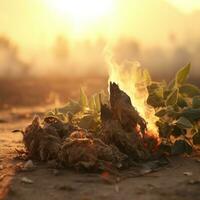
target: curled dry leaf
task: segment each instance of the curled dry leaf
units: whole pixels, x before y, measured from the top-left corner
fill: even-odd
[[[42,128],[40,124],[39,117],[35,117],[31,125],[28,126],[25,131],[23,140],[26,148],[31,158],[39,159],[43,161],[51,159],[57,158],[57,155],[60,149],[60,146],[61,140],[56,130],[52,127]]]
[[[117,167],[121,164],[122,167],[123,163],[123,162],[126,158],[126,156],[117,149],[117,147],[107,145],[99,139],[98,138],[94,138],[89,134],[85,132],[81,131],[77,132],[72,133],[70,137],[65,140],[62,146],[59,157],[62,162],[67,166],[70,167],[74,167],[78,169],[98,169],[102,167],[107,167],[104,165],[109,165],[112,167]]]

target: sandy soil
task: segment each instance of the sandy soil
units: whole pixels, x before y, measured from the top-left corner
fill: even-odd
[[[10,132],[14,129],[18,129],[23,127],[29,123],[33,115],[37,113],[37,109],[33,112],[34,109],[21,109],[15,110],[15,114],[10,111],[1,112],[0,122],[0,199],[13,200],[60,200],[64,199],[79,200],[97,200],[104,199],[119,200],[123,199],[130,200],[134,199],[143,200],[157,200],[161,199],[172,200],[187,200],[189,199],[196,200],[200,199],[200,164],[197,157],[175,157],[169,158],[170,164],[157,171],[141,176],[134,176],[121,180],[120,180],[113,176],[104,176],[97,174],[79,173],[69,170],[56,170],[48,165],[34,162],[35,168],[33,171],[23,172],[16,171],[16,170],[22,161],[16,159],[17,152],[14,149],[23,147],[22,140],[22,136],[19,134]],[[21,180],[25,177],[34,182],[32,184],[24,183]],[[130,170],[128,174],[134,174],[134,170]],[[39,113],[42,112],[40,108]],[[183,174],[187,171],[186,175]]]

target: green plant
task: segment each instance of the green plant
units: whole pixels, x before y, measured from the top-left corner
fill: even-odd
[[[95,94],[88,98],[83,88],[81,88],[80,91],[80,96],[79,101],[70,100],[67,104],[62,107],[58,108],[54,108],[56,109],[50,111],[45,114],[45,117],[52,117],[57,119],[63,123],[68,123],[69,121],[74,125],[80,128],[88,130],[93,132],[97,132],[100,127],[101,122],[100,121],[100,98],[103,100],[108,98],[102,90],[99,94]]]
[[[177,71],[175,78],[167,84],[166,82],[152,82],[148,87],[149,96],[148,100],[148,104],[154,107],[156,115],[159,119],[157,123],[160,139],[161,137],[161,146],[170,147],[165,149],[171,154],[191,153],[193,148],[196,148],[200,143],[200,90],[197,86],[187,83],[188,78],[191,67],[191,65],[189,64]]]

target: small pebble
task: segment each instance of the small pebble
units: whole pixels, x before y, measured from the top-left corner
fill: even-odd
[[[24,169],[26,170],[30,170],[34,169],[34,165],[32,161],[33,160],[28,160],[24,165]]]
[[[200,159],[196,159],[194,160],[198,163],[200,163]]]
[[[200,180],[190,180],[189,179],[188,184],[193,185],[200,184]]]
[[[194,174],[191,172],[184,172],[183,174],[186,176],[192,176]]]
[[[29,184],[33,184],[33,181],[30,179],[26,177],[22,177],[21,180],[22,183]]]
[[[3,165],[0,165],[0,170],[3,170],[4,166],[3,168]]]

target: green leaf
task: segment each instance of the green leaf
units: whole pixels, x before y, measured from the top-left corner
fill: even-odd
[[[70,113],[75,114],[81,111],[81,107],[79,103],[79,102],[71,100],[66,104],[66,105],[60,108],[58,108],[58,111],[61,113],[66,114]]]
[[[96,110],[98,112],[100,112],[101,108],[100,101],[99,94],[97,94],[93,97],[95,98]]]
[[[185,110],[181,113],[180,112],[180,116],[184,117],[191,121],[192,122],[193,122],[200,119],[200,109],[197,109],[189,108]]]
[[[190,84],[186,84],[182,85],[179,89],[179,91],[182,95],[193,98],[193,97],[198,96],[200,96],[200,90],[197,86]]]
[[[171,94],[172,90],[168,90],[168,89],[164,91],[163,95],[165,100],[166,100],[169,95]]]
[[[174,79],[170,81],[167,87],[170,91],[171,90],[174,89],[176,85],[176,81]]]
[[[181,85],[186,82],[187,78],[188,78],[191,67],[191,64],[189,64],[179,70],[176,75],[176,85]]]
[[[193,98],[192,105],[193,108],[200,108],[200,96],[197,96]]]
[[[178,119],[176,118],[179,117],[179,112],[175,111],[174,106],[168,106],[167,109],[167,115],[172,118],[174,119]]]
[[[163,96],[163,90],[162,83],[158,82],[153,82],[152,84],[147,86],[147,87],[149,94],[156,93],[160,95],[161,96]]]
[[[200,145],[200,131],[198,131],[193,137],[193,144],[196,145]]]
[[[179,107],[183,108],[188,106],[188,104],[186,100],[183,96],[179,94],[177,104]]]
[[[182,140],[177,140],[172,147],[172,154],[174,155],[185,154],[183,153],[191,154],[192,152],[192,148],[186,141]]]
[[[148,96],[147,103],[155,108],[160,107],[162,107],[164,105],[164,101],[162,97],[158,96],[155,92],[154,94],[151,94]]]
[[[175,90],[171,92],[171,93],[167,98],[166,102],[166,106],[172,106],[176,104],[178,100],[178,89],[175,89]]]
[[[173,129],[172,134],[175,138],[180,137],[182,135],[186,135],[187,131],[186,130],[179,127],[175,125]]]
[[[168,138],[168,137],[171,133],[173,129],[172,126],[171,126],[167,123],[165,122],[157,121],[156,124],[159,130],[159,136],[163,138]]]
[[[157,107],[162,107],[164,105],[163,92],[163,88],[161,87],[161,83],[153,82],[155,83],[150,84],[152,85],[147,86],[148,91],[149,95],[147,101],[148,104],[156,108]]]
[[[167,115],[167,109],[163,108],[160,109],[154,114],[158,117],[163,117],[166,113]]]
[[[89,103],[89,108],[94,111],[96,111],[96,104],[94,95],[93,95],[90,100]]]
[[[82,87],[80,90],[80,104],[83,110],[88,107],[88,99],[86,95],[84,90],[83,89]]]
[[[184,129],[188,129],[193,128],[193,124],[186,118],[184,117],[180,117],[175,123],[179,128]]]

